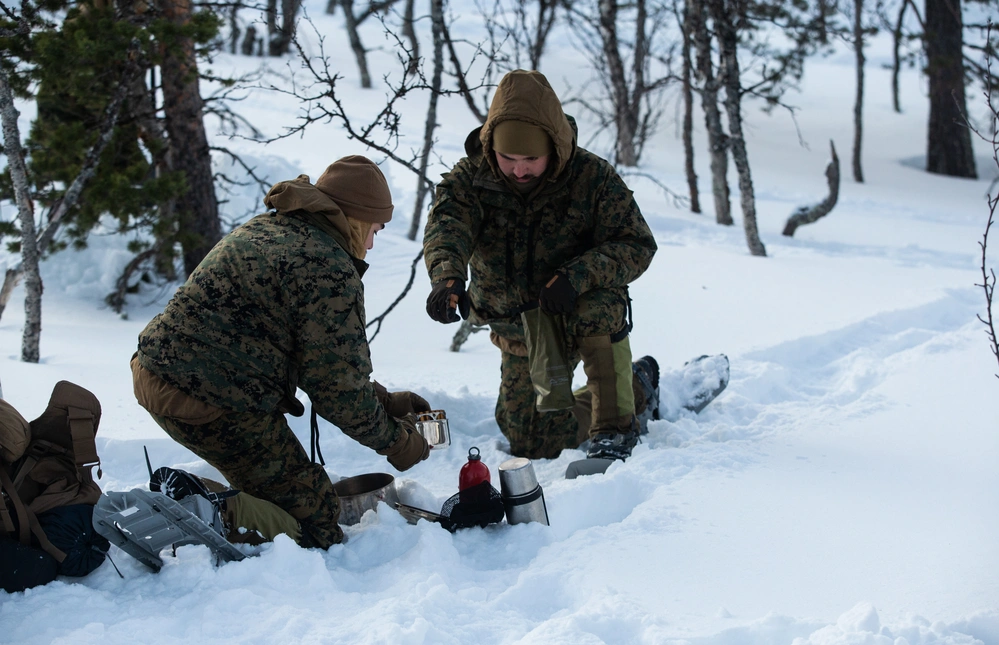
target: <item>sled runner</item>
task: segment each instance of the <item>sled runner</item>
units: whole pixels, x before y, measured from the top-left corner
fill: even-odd
[[[660,397],[657,413],[653,418],[675,421],[685,412],[699,413],[719,395],[724,391],[728,384],[730,375],[729,359],[723,354],[709,356],[703,355],[686,363],[678,370],[660,373],[658,386]],[[597,457],[578,460],[570,463],[566,469],[565,479],[574,479],[581,476],[603,473],[617,460]]]
[[[94,529],[112,543],[156,572],[164,565],[158,553],[167,546],[174,547],[191,544],[203,544],[211,550],[219,562],[238,561],[244,559],[245,555],[222,537],[222,523],[211,503],[201,495],[190,495],[177,502],[163,494],[140,489],[134,489],[127,492],[109,492],[102,495],[94,510]],[[210,525],[203,518],[213,518]]]

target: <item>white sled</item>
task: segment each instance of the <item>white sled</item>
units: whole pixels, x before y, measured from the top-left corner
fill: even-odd
[[[246,556],[222,537],[221,519],[209,501],[198,495],[191,495],[177,502],[163,494],[141,489],[134,489],[127,492],[109,492],[102,495],[94,509],[93,524],[96,531],[122,550],[157,572],[162,568],[163,562],[159,555],[161,550],[168,546],[174,547],[191,544],[204,544],[216,555],[217,563],[242,560]],[[214,518],[212,524],[205,522],[202,517]]]

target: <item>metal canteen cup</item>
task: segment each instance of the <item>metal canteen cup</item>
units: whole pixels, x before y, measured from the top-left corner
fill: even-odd
[[[416,427],[418,432],[422,435],[433,450],[443,449],[447,448],[450,444],[449,424],[444,410],[434,410],[427,412],[416,413]]]
[[[339,499],[340,511],[339,524],[344,526],[357,524],[367,510],[374,510],[379,502],[384,500],[391,508],[399,501],[395,486],[395,480],[392,475],[385,473],[370,473],[342,479],[332,485]]]
[[[498,469],[501,487],[501,494],[508,524],[539,522],[549,526],[549,521],[543,492],[537,480],[531,461],[525,458],[512,458],[501,463]]]

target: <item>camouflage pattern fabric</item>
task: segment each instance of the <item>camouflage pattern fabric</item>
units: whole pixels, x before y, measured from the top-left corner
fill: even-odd
[[[510,454],[531,459],[556,458],[563,449],[577,447],[580,443],[577,437],[579,428],[571,410],[548,412],[539,412],[535,405],[536,397],[530,377],[529,360],[503,351],[501,366],[501,385],[495,411],[496,420],[501,430],[510,443]]]
[[[390,446],[399,436],[398,426],[378,401],[370,377],[372,369],[366,336],[363,291],[359,270],[367,266],[344,251],[345,241],[315,213],[295,212],[261,214],[233,231],[214,247],[161,313],[140,334],[138,360],[143,367],[191,397],[228,411],[253,413],[264,417],[291,407],[298,386],[307,393],[317,413],[360,443],[375,450]],[[304,190],[315,188],[306,182],[293,188]]]
[[[155,421],[175,440],[217,468],[232,488],[277,505],[299,521],[302,531],[299,543],[306,547],[326,548],[343,540],[343,533],[338,524],[340,509],[332,483],[322,466],[311,462],[303,447],[289,427],[282,413],[267,414],[231,412],[208,424],[194,425],[152,414]]]
[[[451,277],[467,281],[471,307],[470,322],[489,325],[497,336],[512,341],[524,341],[519,312],[536,303],[542,287],[558,271],[564,273],[579,296],[577,311],[567,317],[567,332],[576,338],[615,334],[626,328],[627,286],[647,269],[658,247],[626,184],[608,162],[576,145],[576,123],[562,111],[560,102],[543,75],[537,72],[514,71],[500,81],[485,124],[468,135],[465,144],[466,154],[438,185],[434,207],[428,217],[424,237],[425,261],[432,284]],[[513,454],[527,457],[556,456],[561,448],[576,445],[577,425],[570,412],[541,414],[533,410],[534,396],[525,359],[503,352],[503,377],[496,413],[497,422],[510,441]],[[491,131],[500,121],[517,120],[541,127],[551,138],[555,149],[539,187],[526,196],[510,186],[499,171],[491,146]]]

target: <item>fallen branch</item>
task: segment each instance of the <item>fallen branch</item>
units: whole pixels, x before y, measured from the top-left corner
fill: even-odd
[[[838,157],[835,150],[834,143],[830,141],[832,159],[825,171],[829,187],[829,196],[815,205],[799,207],[788,219],[782,232],[783,236],[792,236],[797,228],[802,225],[812,223],[825,216],[831,211],[837,202],[838,198],[840,173]]]

